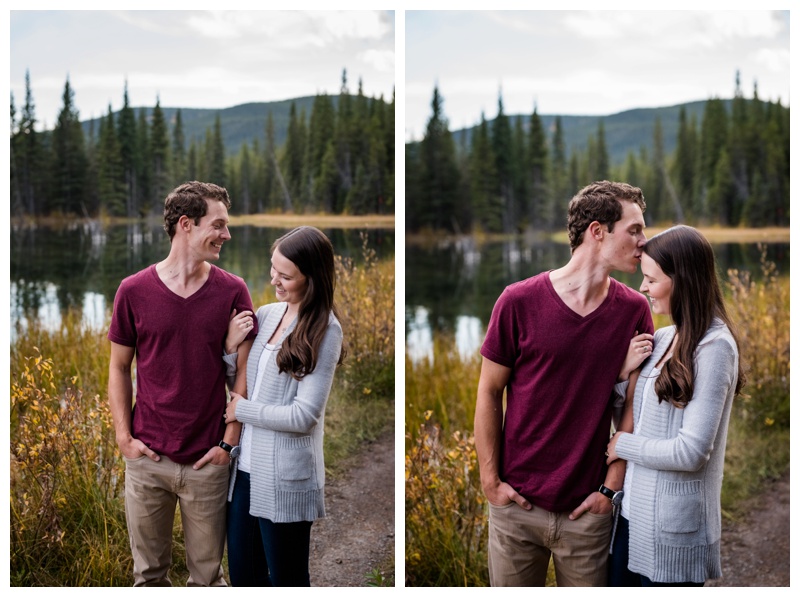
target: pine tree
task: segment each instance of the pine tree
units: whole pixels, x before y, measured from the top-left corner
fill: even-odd
[[[101,212],[114,216],[126,216],[126,187],[124,182],[123,165],[120,147],[117,135],[117,130],[112,109],[109,104],[107,115],[105,119],[101,119],[100,123],[97,158],[97,186]]]
[[[209,181],[220,186],[224,187],[226,183],[225,162],[225,151],[221,128],[221,118],[219,113],[217,113],[215,119],[213,134],[210,145],[207,145],[210,151],[208,157],[209,169]]]
[[[455,147],[443,109],[443,100],[436,85],[431,103],[432,114],[427,124],[425,134],[420,146],[419,179],[420,204],[419,211],[419,225],[436,230],[446,230],[455,231],[459,225],[458,195],[459,178],[455,154]]]
[[[547,175],[549,168],[547,142],[545,131],[537,110],[536,105],[530,120],[528,146],[528,163],[527,172],[529,177],[530,201],[530,219],[536,227],[550,227],[554,220],[554,210],[549,195]]]
[[[183,128],[182,114],[179,108],[175,114],[175,122],[172,134],[171,173],[172,186],[176,186],[181,183],[190,180],[188,172],[185,134]]]
[[[74,94],[67,78],[62,96],[63,104],[52,133],[51,169],[53,186],[50,193],[49,212],[86,214],[85,202],[87,189],[87,160],[85,152],[84,139],[78,112],[74,105]]]
[[[140,108],[138,114],[138,120],[136,128],[137,141],[135,154],[136,192],[136,202],[140,215],[145,215],[155,207],[158,214],[157,203],[154,207],[153,185],[152,141],[145,108]]]
[[[675,188],[685,207],[685,213],[689,219],[693,219],[699,211],[695,198],[695,183],[697,175],[696,169],[697,163],[697,133],[694,121],[688,122],[685,107],[681,106],[679,114],[679,126],[675,151],[671,171],[671,175],[675,182]]]
[[[551,163],[552,173],[551,179],[552,183],[552,212],[555,219],[547,224],[553,227],[562,221],[566,213],[569,200],[578,189],[571,184],[569,176],[566,149],[561,118],[556,116],[554,122],[554,129],[552,141],[553,158]]]
[[[139,208],[137,200],[137,191],[136,184],[137,180],[136,163],[138,158],[137,153],[137,144],[136,123],[133,110],[129,105],[127,81],[124,88],[123,106],[119,113],[117,124],[118,128],[117,133],[122,161],[124,181],[126,190],[126,216],[131,217],[138,215]]]
[[[598,122],[595,171],[593,177],[594,180],[608,180],[610,171],[610,160],[605,138],[604,123],[601,118]]]
[[[473,133],[469,165],[471,204],[471,211],[473,219],[473,225],[481,228],[489,232],[502,232],[504,207],[502,198],[497,191],[496,161],[493,153],[488,124],[482,111],[480,124]]]
[[[25,103],[22,109],[19,122],[15,122],[15,112],[12,93],[11,119],[12,123],[11,154],[11,189],[13,201],[12,211],[16,213],[26,213],[34,215],[42,211],[44,185],[42,179],[45,174],[44,160],[44,150],[40,133],[35,130],[37,120],[35,114],[35,106],[31,89],[29,71],[25,72]]]
[[[498,188],[495,190],[503,200],[504,205],[503,224],[503,231],[508,232],[512,231],[518,219],[514,203],[512,172],[512,152],[511,131],[508,118],[504,112],[502,94],[498,96],[498,114],[493,122],[492,131],[492,149],[494,154]]]
[[[152,113],[152,118],[150,140],[150,160],[152,176],[152,202],[154,213],[158,213],[163,207],[164,199],[172,186],[170,174],[169,135],[164,114],[160,106],[160,99],[158,97]]]

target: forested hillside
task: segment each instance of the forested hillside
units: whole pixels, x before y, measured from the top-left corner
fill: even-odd
[[[297,213],[394,213],[394,98],[366,98],[359,80],[357,93],[350,93],[345,70],[339,95],[322,94],[279,102],[241,105],[224,110],[162,108],[157,98],[154,107],[131,108],[125,86],[121,111],[110,111],[102,118],[82,122],[69,80],[65,82],[60,113],[52,130],[37,132],[35,103],[27,76],[24,103],[19,109],[11,96],[11,171],[10,190],[12,215],[73,214],[92,217],[100,215],[136,217],[161,212],[167,191],[183,181],[197,179],[225,185],[233,199],[232,213],[292,212]]]
[[[514,232],[532,228],[550,230],[564,227],[568,200],[584,185],[599,179],[623,180],[642,188],[647,203],[646,222],[750,226],[789,226],[789,108],[777,102],[761,101],[755,88],[752,98],[744,98],[737,78],[733,99],[710,98],[706,101],[650,110],[635,110],[604,117],[542,116],[534,109],[531,115],[506,115],[500,95],[496,117],[489,121],[483,113],[479,125],[470,130],[450,131],[438,88],[434,88],[430,116],[422,141],[406,144],[406,226],[409,231],[424,230]]]

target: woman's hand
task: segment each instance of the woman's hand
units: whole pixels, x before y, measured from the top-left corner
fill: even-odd
[[[644,333],[638,334],[631,339],[627,354],[617,379],[618,383],[627,380],[632,372],[638,368],[644,360],[652,354],[653,346],[653,335]]]
[[[225,350],[226,354],[232,354],[237,352],[239,346],[253,328],[253,313],[250,311],[244,311],[238,314],[234,308],[230,315],[229,325],[225,341]]]
[[[616,444],[620,436],[626,432],[619,431],[614,434],[609,443],[607,449],[606,456],[607,454],[607,459],[606,463],[610,464],[619,458],[615,450]]]
[[[229,423],[236,422],[237,420],[235,412],[237,403],[241,400],[247,400],[243,396],[235,392],[230,391],[231,400],[227,405],[224,419],[226,424]]]

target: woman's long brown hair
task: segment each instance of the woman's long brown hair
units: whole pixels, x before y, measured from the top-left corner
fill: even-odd
[[[726,310],[716,269],[714,253],[710,244],[702,234],[692,227],[677,225],[651,238],[644,247],[644,252],[654,260],[672,281],[670,304],[671,317],[676,327],[678,338],[671,358],[667,360],[655,384],[655,390],[660,402],[666,400],[683,409],[692,398],[694,383],[694,356],[698,345],[716,316],[726,324],[732,335],[738,350],[739,344],[738,334]],[[739,394],[746,380],[740,359],[735,393]]]
[[[307,288],[298,310],[297,323],[292,333],[287,336],[276,356],[276,360],[280,372],[289,372],[297,381],[313,372],[316,366],[320,347],[328,327],[331,312],[339,319],[334,299],[336,279],[333,248],[329,239],[319,229],[308,226],[302,226],[292,230],[275,241],[272,246],[271,253],[279,250],[280,254],[294,263],[307,280]],[[346,352],[343,345],[338,363],[342,363]]]

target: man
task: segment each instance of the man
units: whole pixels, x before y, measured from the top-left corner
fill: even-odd
[[[245,281],[209,263],[218,260],[223,244],[231,239],[228,227],[229,196],[224,187],[196,181],[183,184],[172,191],[165,200],[164,218],[171,245],[167,258],[123,280],[117,292],[108,336],[111,343],[109,399],[118,445],[126,463],[125,498],[126,516],[134,564],[134,586],[168,586],[175,504],[179,502],[185,541],[190,586],[226,586],[221,566],[225,537],[225,517],[230,461],[238,452],[240,425],[225,425],[223,418],[226,402],[223,350],[230,317],[236,312],[253,311],[250,297]],[[239,372],[234,390],[245,391],[245,363],[256,329],[239,349]],[[136,355],[137,393],[133,410],[131,367]]]
[[[618,502],[624,478],[624,463],[605,466],[605,451],[610,435],[613,389],[633,336],[647,339],[654,329],[646,298],[608,276],[613,270],[635,273],[645,242],[643,213],[646,206],[641,190],[628,184],[603,181],[586,186],[569,202],[568,229],[572,255],[567,265],[508,286],[495,304],[481,352],[483,359],[476,404],[475,432],[482,486],[490,505],[489,550],[490,581],[493,586],[543,586],[552,553],[558,586],[605,586],[607,575],[607,559],[612,521],[612,498]],[[503,411],[503,391],[507,392],[505,415]]]

